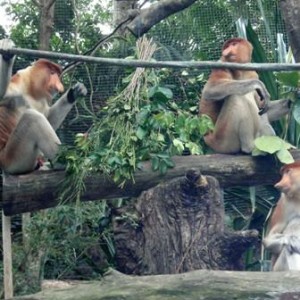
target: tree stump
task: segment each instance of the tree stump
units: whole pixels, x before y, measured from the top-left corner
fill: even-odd
[[[233,232],[225,229],[224,222],[224,207],[222,193],[218,182],[214,177],[201,175],[199,171],[189,170],[186,175],[161,184],[144,192],[127,206],[114,211],[113,224],[115,238],[116,260],[118,270],[127,274],[145,275],[156,274],[174,274],[199,269],[239,270],[243,269],[241,257],[247,248],[258,241],[258,231],[252,230]]]

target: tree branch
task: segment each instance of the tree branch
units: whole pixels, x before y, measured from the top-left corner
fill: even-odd
[[[177,12],[181,11],[186,8],[193,4],[197,0],[163,0],[151,5],[149,8],[140,11],[140,14],[135,17],[127,26],[127,28],[136,38],[140,37],[151,29],[154,25],[158,23],[162,20]]]
[[[153,172],[149,161],[142,164],[142,169],[137,171],[135,175],[135,183],[129,182],[122,188],[118,187],[113,181],[102,174],[96,173],[86,179],[85,183],[86,189],[81,198],[82,201],[92,201],[102,199],[112,199],[120,197],[134,197],[139,196],[141,192],[157,185],[162,182],[178,177],[183,176],[191,169],[198,169],[204,175],[210,175],[215,177],[219,180],[221,187],[240,186],[271,185],[280,179],[279,170],[280,166],[273,157],[269,156],[262,157],[253,157],[246,155],[229,155],[213,154],[215,155],[189,156],[182,156],[174,157],[175,167],[171,169],[164,175],[157,172]],[[19,213],[28,212],[46,208],[53,207],[59,204],[59,196],[62,182],[65,178],[65,172],[61,170],[59,171],[37,171],[27,175],[13,176],[3,175],[3,210],[6,215],[13,215]],[[300,159],[300,150],[291,152],[295,159]]]

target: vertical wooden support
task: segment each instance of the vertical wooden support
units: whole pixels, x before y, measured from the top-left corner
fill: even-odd
[[[5,216],[2,210],[2,231],[3,253],[4,275],[4,299],[9,299],[13,298],[13,284],[12,263],[12,258],[11,237],[11,217]]]

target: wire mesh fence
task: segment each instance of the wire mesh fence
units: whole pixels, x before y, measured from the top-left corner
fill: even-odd
[[[241,19],[247,19],[251,24],[268,55],[269,62],[277,62],[276,41],[276,34],[282,33],[286,42],[286,34],[277,1],[243,0],[213,1],[199,0],[188,8],[164,20],[152,28],[146,35],[158,45],[153,57],[159,61],[215,61],[219,59],[221,46],[225,40],[238,35],[236,22]],[[125,66],[89,62],[77,66],[63,77],[66,87],[78,80],[85,83],[89,92],[86,98],[78,103],[59,130],[59,136],[64,143],[72,143],[76,133],[88,131],[94,117],[101,117],[101,108],[106,105],[107,99],[118,94],[125,85],[123,81],[136,68]],[[103,32],[112,31],[111,22],[113,13],[112,6],[102,7],[106,4],[82,0],[72,1],[57,0],[55,4],[53,31],[50,46],[50,50],[58,53],[82,54],[95,46],[104,36]],[[13,18],[9,35],[15,42],[17,47],[33,49],[38,49],[38,41],[39,23],[38,12],[32,1],[18,1],[9,10]],[[194,68],[179,68],[173,67],[163,79],[165,85],[171,88],[175,99],[186,107],[197,106],[200,94],[208,72]],[[122,37],[115,35],[100,44],[94,55],[99,57],[127,59],[129,57],[135,57],[135,40],[130,36]],[[19,55],[15,65],[15,71],[27,65],[32,61],[32,57]],[[66,58],[55,59],[66,68],[72,62]]]
[[[217,60],[220,56],[220,47],[225,40],[231,37],[237,36],[236,22],[241,18],[246,19],[250,22],[269,56],[269,62],[276,62],[276,34],[285,32],[279,9],[276,1],[242,0],[223,1],[215,0],[211,1],[198,1],[188,8],[164,20],[152,28],[148,34],[159,47],[153,57],[159,61]],[[51,40],[51,50],[56,52],[77,53],[84,53],[103,37],[102,32],[111,30],[110,24],[113,12],[109,2],[100,4],[94,1],[63,1],[57,0],[55,4],[54,17],[54,30]],[[86,113],[98,113],[100,108],[104,105],[107,98],[115,94],[122,85],[122,79],[130,72],[122,66],[87,63],[78,67],[65,80],[67,84],[79,80],[87,85],[89,93],[86,105],[79,105],[69,117],[60,133],[62,139],[66,142],[72,141],[73,132],[82,132],[88,128]],[[17,46],[25,48],[38,49],[37,37],[39,29],[37,8],[33,5],[33,1],[18,1],[8,10],[13,18],[10,34],[11,38],[15,40]],[[117,35],[101,45],[95,55],[110,58],[124,58],[134,55],[135,41],[131,38],[121,39]],[[189,78],[194,78],[203,72],[204,78],[208,71],[200,71],[196,69],[191,69],[183,77],[181,69],[173,68],[173,72],[169,74],[167,84],[184,88],[190,83]],[[197,85],[193,87],[193,97],[192,102],[197,103],[203,82],[199,80]],[[32,58],[19,57],[15,69],[21,68],[29,63]],[[174,97],[181,99],[180,89],[174,89]],[[59,58],[60,63],[65,66],[70,62]]]

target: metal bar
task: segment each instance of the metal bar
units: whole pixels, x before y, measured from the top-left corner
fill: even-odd
[[[124,66],[137,67],[147,67],[156,68],[160,67],[181,68],[195,68],[204,70],[207,69],[225,69],[223,68],[232,69],[245,70],[268,71],[287,71],[300,70],[300,63],[247,63],[246,64],[205,61],[198,62],[194,61],[153,61],[133,60],[109,58],[96,57],[53,52],[27,49],[21,48],[11,48],[13,49],[6,50],[0,49],[0,54],[6,53],[34,57],[45,58],[64,59],[70,61],[96,63]]]

